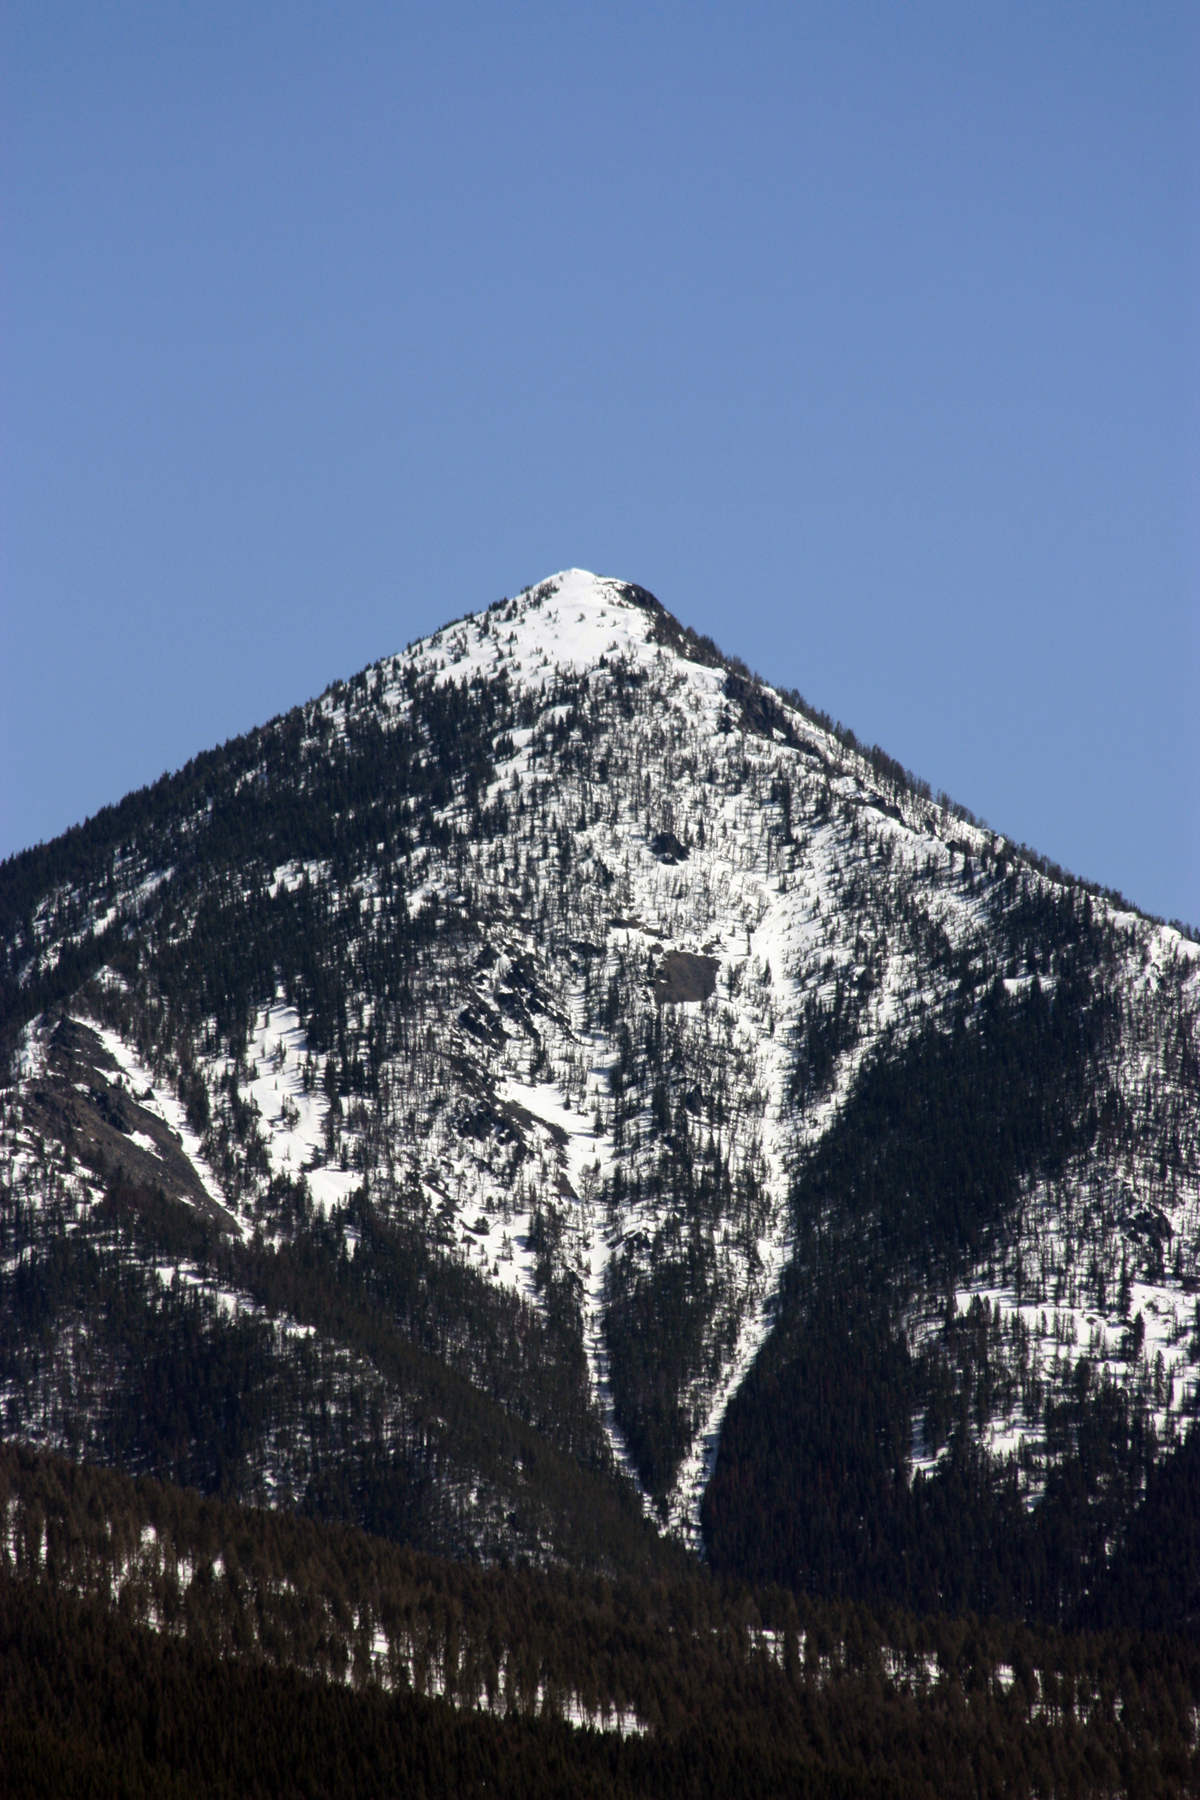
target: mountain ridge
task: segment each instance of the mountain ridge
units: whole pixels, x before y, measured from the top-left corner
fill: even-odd
[[[1118,1537],[1158,1455],[1186,1436],[1196,1396],[1197,1093],[1195,1039],[1200,952],[1181,935],[1035,860],[686,629],[646,590],[570,570],[440,631],[123,803],[127,811],[0,869],[7,1016],[21,1029],[5,1132],[8,1191],[31,1218],[21,1255],[48,1255],[47,1222],[64,1204],[86,1235],[117,1179],[202,1208],[240,1256],[356,1258],[375,1221],[472,1277],[470,1306],[526,1308],[578,1428],[572,1447],[686,1544],[738,1543],[712,1509],[743,1504],[731,1464],[716,1482],[724,1424],[739,1405],[741,1460],[759,1368],[799,1366],[833,1248],[902,1352],[889,1451],[905,1494],[936,1492],[974,1455],[1040,1517],[1067,1464],[1076,1379],[1132,1421]],[[63,1392],[80,1388],[78,1359],[33,1394],[17,1353],[4,1374],[7,1415],[21,1433],[62,1448]],[[312,1456],[276,1429],[245,1465],[287,1504],[301,1502]],[[483,1327],[460,1315],[445,1343],[478,1384]],[[496,1500],[492,1525],[460,1540],[493,1555],[511,1507]],[[859,1566],[840,1526],[812,1565]],[[211,1278],[200,1258],[183,1271],[199,1292]],[[520,1411],[528,1370],[503,1390]],[[848,1119],[872,1150],[856,1163]]]

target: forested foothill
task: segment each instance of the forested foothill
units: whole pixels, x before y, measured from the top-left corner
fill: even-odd
[[[68,1794],[97,1792],[378,1794],[383,1792],[636,1795],[796,1793],[815,1796],[1187,1794],[1200,1776],[1195,1724],[1200,1697],[1200,1648],[1128,1631],[1070,1635],[1003,1622],[870,1611],[701,1577],[616,1582],[564,1572],[511,1571],[438,1561],[355,1531],[202,1499],[198,1494],[9,1447],[0,1454],[4,1548],[0,1578],[0,1724],[7,1792]]]
[[[380,1695],[369,1579],[321,1652],[276,1608],[278,1574],[197,1582],[135,1602],[26,1557],[4,1604],[36,1667],[69,1616],[115,1645],[113,1668],[145,1667],[249,1707],[316,1709],[332,1734],[377,1731],[383,1770],[398,1707],[451,1789],[514,1743],[539,1780],[581,1792],[688,1791],[733,1757],[751,1791],[900,1792],[899,1773],[958,1792],[1183,1791],[1195,1716],[1145,1681],[1190,1683],[1200,1601],[1200,945],[1006,839],[791,693],[772,689],[637,588],[571,571],[448,627],[0,867],[0,1427],[25,1481],[94,1481],[98,1519],[149,1477],[189,1521],[244,1518],[253,1543],[355,1544],[354,1557],[418,1557],[503,1627],[507,1671],[526,1653],[587,1717],[602,1691],[652,1729],[597,1746],[517,1697],[479,1719],[487,1672],[457,1711],[409,1678]],[[956,1632],[1017,1672],[1033,1642],[1101,1660],[1132,1710],[1047,1712],[1042,1689],[964,1675]],[[590,1686],[561,1646],[578,1639],[602,1664],[678,1605],[702,1611],[704,1657],[674,1622],[662,1689]],[[956,1676],[915,1688],[886,1673],[907,1634]],[[133,1780],[130,1744],[85,1725],[76,1748]],[[810,1667],[811,1644],[877,1642],[878,1659]],[[140,1782],[200,1780],[142,1738]],[[200,1763],[217,1783],[289,1781],[283,1767]],[[860,1712],[879,1732],[857,1750]]]

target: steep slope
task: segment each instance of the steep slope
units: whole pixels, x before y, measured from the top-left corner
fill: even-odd
[[[437,1548],[626,1563],[661,1554],[636,1505],[696,1546],[722,1564],[804,1585],[876,1592],[967,1482],[970,1517],[1021,1556],[1028,1519],[1056,1521],[1055,1570],[1090,1519],[1085,1591],[1099,1590],[1156,1466],[1182,1438],[1196,1406],[1200,949],[1185,938],[1057,876],[688,633],[645,591],[573,570],[441,632],[4,868],[0,887],[15,1075],[6,1113],[3,1393],[9,1432],[171,1474],[195,1461],[202,1485],[348,1516]],[[942,1530],[943,1550],[896,1596],[1064,1611],[1061,1583],[1018,1595],[1004,1570],[953,1577],[979,1553]],[[172,1404],[153,1431],[130,1395],[150,1353],[169,1392],[201,1342],[220,1392],[202,1418]]]

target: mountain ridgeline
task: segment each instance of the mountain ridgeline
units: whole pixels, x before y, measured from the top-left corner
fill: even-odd
[[[6,1438],[239,1504],[288,1510],[462,1561],[657,1581],[691,1580],[696,1566],[807,1598],[1078,1627],[1200,1631],[1200,946],[1009,842],[686,629],[642,589],[571,570],[445,629],[1,866],[0,1426]]]

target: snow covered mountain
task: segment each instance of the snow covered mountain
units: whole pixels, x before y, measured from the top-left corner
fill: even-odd
[[[325,1512],[452,1552],[648,1567],[679,1539],[723,1567],[814,1587],[1065,1613],[1102,1587],[1182,1457],[1200,1397],[1200,946],[1018,849],[696,636],[641,589],[572,569],[447,628],[0,869],[10,1080],[3,1107],[0,1389],[6,1433],[222,1491]],[[973,1519],[969,1545],[941,1529]]]

